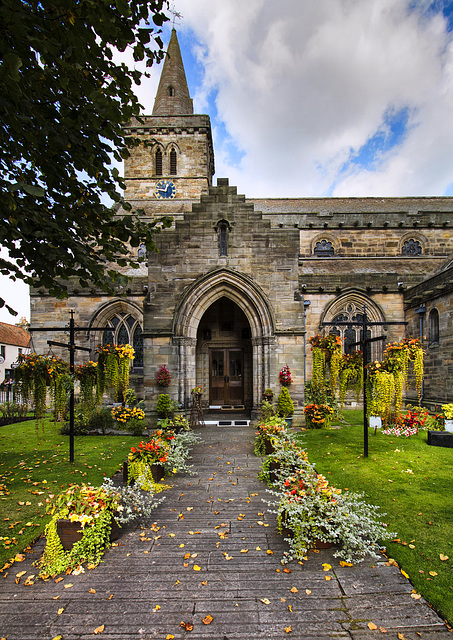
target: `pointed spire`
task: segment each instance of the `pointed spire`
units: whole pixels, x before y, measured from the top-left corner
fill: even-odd
[[[152,115],[189,115],[193,114],[193,104],[189,92],[179,45],[176,30],[173,28],[165,59],[155,100]]]

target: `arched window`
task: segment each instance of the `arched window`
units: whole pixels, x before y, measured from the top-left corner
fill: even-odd
[[[334,248],[332,242],[325,240],[327,239],[322,239],[315,244],[314,251],[314,255],[321,257],[326,257],[334,255]]]
[[[341,312],[334,316],[330,322],[344,323],[351,322],[351,325],[344,324],[329,328],[329,334],[340,336],[343,341],[343,350],[345,354],[350,354],[361,349],[361,345],[357,343],[362,340],[362,330],[359,324],[363,319],[363,303],[350,302],[346,302],[342,308]],[[369,363],[372,360],[382,360],[383,342],[377,341],[367,345],[367,358]],[[370,329],[367,330],[367,338],[371,338],[375,335],[380,335],[383,330],[379,326],[373,335]],[[368,320],[373,320],[369,316]]]
[[[222,220],[217,224],[216,228],[218,236],[219,250],[219,256],[226,256],[228,253],[228,244],[229,224],[226,220]]]
[[[419,241],[412,238],[404,242],[401,251],[402,255],[414,256],[415,255],[422,255],[422,247]]]
[[[171,85],[169,85],[168,88],[168,96],[173,97],[175,95],[175,91],[173,86]]]
[[[143,345],[142,328],[139,322],[130,314],[122,312],[116,313],[107,321],[105,326],[111,327],[111,331],[105,331],[103,335],[103,344],[128,344],[132,345],[135,351],[135,356],[133,362],[133,368],[143,367]]]
[[[155,153],[155,174],[158,175],[163,175],[162,153],[160,149],[159,148]]]
[[[176,175],[177,173],[177,154],[174,148],[170,152],[170,175]]]
[[[429,345],[439,344],[439,314],[438,310],[434,308],[430,311],[429,316]]]

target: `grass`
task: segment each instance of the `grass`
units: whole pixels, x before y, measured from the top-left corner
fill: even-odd
[[[394,541],[387,543],[387,557],[395,559],[399,566],[409,577],[416,591],[422,595],[449,624],[453,626],[453,600],[451,596],[453,581],[453,541],[452,474],[453,449],[428,446],[426,432],[407,438],[386,436],[379,432],[374,436],[374,429],[369,429],[369,454],[367,459],[363,454],[363,415],[361,411],[343,411],[344,422],[333,423],[343,425],[339,429],[303,431],[299,438],[308,455],[310,462],[315,463],[317,471],[325,475],[334,486],[364,493],[367,501],[380,507],[386,515],[383,519],[397,535]]]
[[[23,550],[43,533],[45,525],[51,518],[45,512],[45,499],[49,494],[58,493],[72,484],[89,483],[96,485],[102,484],[104,477],[112,477],[126,459],[131,447],[138,443],[139,439],[127,435],[113,436],[88,436],[75,438],[75,463],[69,463],[69,437],[59,435],[59,425],[45,419],[43,427],[37,430],[35,420],[0,427],[0,569],[8,561]]]

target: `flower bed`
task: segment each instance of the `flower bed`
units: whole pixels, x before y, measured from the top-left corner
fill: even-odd
[[[286,533],[285,539],[289,545],[289,550],[285,552],[282,560],[283,564],[293,559],[302,559],[309,549],[316,548],[319,542],[337,545],[334,555],[348,562],[360,562],[368,555],[376,558],[380,549],[378,541],[394,537],[394,533],[388,532],[385,524],[377,519],[378,507],[366,503],[363,499],[363,494],[344,492],[328,483],[326,478],[316,472],[305,451],[296,445],[283,426],[272,424],[262,424],[256,438],[261,440],[269,431],[273,440],[274,451],[263,460],[260,478],[268,483],[270,493],[275,498],[268,502],[271,512],[276,513],[280,531]],[[255,447],[255,451],[261,452],[263,447]]]

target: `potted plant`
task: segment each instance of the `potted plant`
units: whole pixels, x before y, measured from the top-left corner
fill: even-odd
[[[290,369],[288,365],[285,365],[281,370],[279,374],[279,381],[282,386],[289,386],[293,382]]]
[[[112,539],[119,536],[119,526],[140,517],[149,518],[152,511],[160,502],[142,494],[139,488],[121,487],[114,487],[112,481],[108,480],[99,488],[86,484],[72,486],[57,496],[51,495],[47,500],[47,510],[53,515],[44,532],[47,539],[43,555],[36,563],[40,569],[39,577],[45,579],[63,572],[76,574],[83,571],[82,565],[87,563],[89,568],[94,568],[99,563],[104,552],[109,548]]]
[[[266,420],[258,426],[258,430],[256,433],[254,452],[257,455],[262,455],[271,453],[274,449],[273,444],[274,438],[286,432],[286,422],[284,418],[275,415]]]
[[[163,464],[166,462],[169,450],[169,442],[175,437],[173,433],[169,433],[165,439],[157,435],[151,438],[149,442],[141,441],[137,447],[132,447],[128,457],[128,481],[137,483],[143,491],[159,492],[163,490],[163,485],[156,484],[165,476]]]
[[[449,432],[453,432],[453,403],[447,403],[449,404],[442,405],[443,414],[445,419],[444,418],[445,431]]]
[[[138,407],[119,406],[112,409],[112,416],[119,426],[126,429],[136,435],[141,435],[143,430],[145,415],[144,411]]]
[[[288,426],[291,426],[292,421],[292,417],[291,417],[294,412],[294,405],[288,390],[284,385],[281,390],[278,397],[276,408],[277,414],[282,417],[285,418]]]
[[[320,404],[312,403],[304,407],[304,412],[306,419],[306,426],[311,429],[316,427],[316,429],[330,426],[331,421],[334,414],[334,409],[326,404]]]
[[[169,394],[159,394],[156,406],[156,411],[160,418],[170,418],[174,413],[175,408],[174,403],[170,398]]]
[[[158,371],[156,381],[158,386],[164,387],[168,387],[170,385],[171,379],[171,375],[166,366],[166,364],[162,365],[161,365]]]

